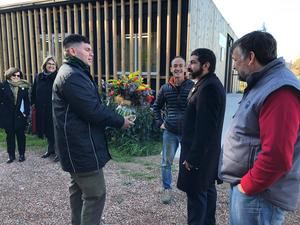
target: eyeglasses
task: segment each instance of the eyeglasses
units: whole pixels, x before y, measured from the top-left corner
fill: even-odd
[[[57,66],[56,65],[55,63],[47,63],[47,65],[53,66]]]
[[[20,77],[20,74],[13,74],[10,76],[15,77]]]

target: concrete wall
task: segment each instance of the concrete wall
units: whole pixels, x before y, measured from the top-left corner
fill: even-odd
[[[211,0],[190,0],[190,6],[189,10],[190,14],[190,48],[188,51],[189,53],[193,50],[197,48],[208,48],[214,51],[216,55],[217,60],[216,69],[216,73],[224,85],[225,73],[227,41],[227,33],[236,41],[237,37],[234,32],[230,26],[225,20],[215,5]],[[221,51],[223,51],[223,57],[221,57]]]

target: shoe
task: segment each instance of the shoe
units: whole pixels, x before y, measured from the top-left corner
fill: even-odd
[[[5,162],[9,164],[13,162],[15,160],[10,158]]]
[[[172,195],[171,194],[171,189],[164,189],[162,196],[161,201],[163,204],[170,204],[171,202]]]
[[[21,162],[25,161],[25,155],[20,155],[19,160],[19,162]]]
[[[42,158],[48,158],[52,153],[47,152],[40,157]]]
[[[59,162],[60,161],[58,156],[56,154],[53,161],[55,162]]]

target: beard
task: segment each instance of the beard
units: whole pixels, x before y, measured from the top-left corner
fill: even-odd
[[[192,71],[191,69],[187,70],[190,72],[190,77],[191,75],[192,79],[195,79],[199,77],[203,74],[203,69],[201,66],[200,69],[197,71]]]

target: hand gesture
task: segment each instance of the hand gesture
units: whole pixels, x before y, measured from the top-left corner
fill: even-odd
[[[125,116],[124,119],[124,123],[122,127],[123,129],[127,129],[132,127],[133,125],[134,127],[134,122],[131,121],[128,116]]]

